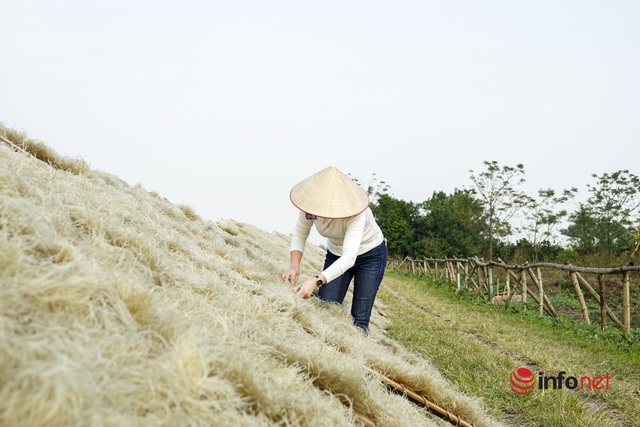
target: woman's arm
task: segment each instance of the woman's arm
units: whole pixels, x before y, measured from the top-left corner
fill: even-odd
[[[300,273],[300,266],[307,238],[308,238],[312,224],[312,220],[307,220],[304,212],[300,211],[294,232],[292,236],[290,247],[290,264],[289,268],[282,276],[283,280],[293,285],[298,280]]]
[[[287,282],[291,284],[295,284],[300,274],[300,266],[303,254],[300,250],[292,250],[290,253],[290,265],[288,270],[282,275],[282,279]]]
[[[328,282],[338,277],[354,265],[363,237],[366,220],[366,211],[354,217],[348,219],[348,221],[343,242],[341,256],[330,266],[322,273]]]

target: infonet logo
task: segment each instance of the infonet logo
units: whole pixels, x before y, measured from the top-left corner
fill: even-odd
[[[530,394],[537,385],[537,389],[544,390],[552,389],[554,390],[566,388],[571,390],[576,389],[598,390],[609,389],[611,378],[608,371],[604,376],[583,376],[579,378],[574,376],[567,376],[565,371],[561,371],[555,376],[549,376],[544,374],[544,372],[539,372],[537,378],[531,370],[525,367],[520,367],[511,373],[510,378],[511,390],[515,393],[522,395]]]

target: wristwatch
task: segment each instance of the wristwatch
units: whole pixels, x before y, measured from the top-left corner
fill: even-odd
[[[318,287],[318,288],[322,286],[324,283],[322,279],[321,279],[319,275],[316,275],[315,278],[317,279],[316,283]]]

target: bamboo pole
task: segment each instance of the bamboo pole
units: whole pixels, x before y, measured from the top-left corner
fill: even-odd
[[[513,291],[512,289],[507,295],[508,295],[508,299],[510,302],[513,296],[514,296],[518,286],[521,280],[521,275],[520,277],[510,270],[507,270],[508,274],[507,273],[507,278],[512,277],[515,279],[516,283],[513,287]]]
[[[436,404],[428,399],[423,395],[416,392],[386,376],[370,368],[365,366],[366,370],[380,377],[383,384],[384,384],[390,389],[401,394],[413,402],[421,405],[428,409],[436,415],[456,426],[469,427],[475,427],[474,425],[462,419],[458,416],[452,413],[446,409]]]
[[[482,276],[482,289],[486,292],[490,291],[489,290],[488,275],[488,271],[486,266],[484,266],[480,269]]]
[[[624,273],[623,280],[623,310],[624,330],[626,334],[631,334],[631,324],[630,301],[630,274],[628,271]]]
[[[539,267],[536,267],[537,276],[539,291],[539,299],[544,302],[546,300],[544,299],[545,295],[543,289],[543,285],[541,271]],[[539,310],[539,316],[542,317],[544,312],[544,303],[540,305]]]
[[[605,283],[603,274],[598,274],[597,278],[598,278],[600,296],[601,316],[601,327],[603,332],[607,330],[607,325],[606,300]]]
[[[506,274],[505,283],[505,293],[508,295],[510,295],[510,277],[512,272],[509,270],[505,270]]]
[[[551,304],[546,295],[543,291],[542,288],[541,275],[537,266],[540,279],[540,282],[533,273],[532,269],[527,269],[527,271],[532,280],[538,289],[542,297],[539,301],[543,301],[545,305],[546,304],[549,309],[549,311],[553,317],[559,317],[555,309]],[[539,302],[538,300],[535,301]]]
[[[558,313],[554,314],[556,312],[551,311],[551,310],[545,303],[544,305],[544,300],[539,300],[537,295],[534,293],[532,289],[528,288],[527,289],[527,293],[532,297],[535,302],[539,304],[548,315],[552,317],[558,317],[557,314]]]
[[[489,301],[491,297],[490,277],[489,274],[489,268],[488,266],[484,266],[482,270],[483,270],[483,274],[484,286],[485,290],[488,292],[489,296]]]
[[[524,308],[526,311],[527,293],[528,289],[525,270],[524,268],[521,272],[522,295],[522,301],[525,305],[524,304]]]
[[[454,284],[456,283],[455,276],[454,268],[452,260],[448,262],[448,267],[450,278],[450,283]]]
[[[469,285],[469,281],[470,277],[467,273],[468,273],[466,264],[465,266],[465,270],[463,283],[463,287],[466,289],[468,289]]]
[[[478,273],[478,266],[474,265],[472,269],[471,268],[471,273],[469,273],[469,278],[473,284],[473,290],[474,288],[477,292],[480,288],[480,283],[476,283],[475,279],[474,278],[474,274],[477,275]]]
[[[446,261],[445,259],[444,266],[443,277],[446,281],[451,282],[450,276],[449,265],[449,261]]]
[[[466,289],[468,286],[468,278],[467,280],[468,266],[466,262],[464,265],[464,273],[465,277],[464,286]]]
[[[577,277],[576,278],[577,272],[571,272],[570,274],[571,280],[573,284],[575,292],[578,297],[580,304],[583,316],[584,321],[589,324],[590,324],[589,312],[587,308],[583,293],[582,293]]]
[[[456,271],[455,266],[453,261],[451,261],[450,264],[451,278],[451,282],[455,284],[456,282]]]
[[[545,311],[549,316],[554,317],[559,317],[555,311],[556,310],[550,311],[554,308],[549,305],[543,303],[539,300],[537,295],[530,288],[526,287],[526,293],[532,297],[536,303],[543,306]],[[509,270],[507,276],[507,277],[512,276],[516,280],[516,284],[513,289],[508,295],[508,301],[511,301],[511,299],[515,293],[519,284],[523,278],[526,282],[526,276],[523,269],[521,276],[520,274],[520,280],[518,277],[513,271]]]
[[[446,278],[449,283],[453,283],[452,271],[451,270],[451,265],[450,261],[446,261],[445,263],[446,273]]]
[[[600,296],[595,291],[591,285],[579,274],[581,273],[575,273],[579,281],[589,292],[594,299],[602,306]],[[624,330],[624,326],[613,312],[605,305],[606,312],[618,327]]]
[[[490,265],[488,268],[488,274],[489,294],[489,300],[491,300],[493,292],[493,265]]]

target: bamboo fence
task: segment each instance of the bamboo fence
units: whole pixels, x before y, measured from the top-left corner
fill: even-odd
[[[543,283],[542,268],[568,271],[574,291],[579,301],[583,321],[590,324],[591,321],[583,290],[597,302],[600,308],[600,323],[603,331],[607,330],[608,318],[627,335],[631,337],[631,305],[630,290],[631,274],[640,271],[640,266],[628,265],[616,268],[599,268],[579,267],[568,264],[541,263],[508,265],[500,259],[496,261],[486,261],[476,258],[425,258],[418,260],[407,257],[402,260],[394,259],[389,260],[389,267],[416,275],[427,275],[435,279],[443,279],[455,285],[457,289],[473,289],[480,294],[486,295],[488,299],[498,303],[502,301],[511,302],[517,299],[525,304],[529,296],[538,304],[540,315],[559,316],[546,294]],[[622,322],[608,304],[606,277],[620,275],[622,283]],[[499,278],[495,281],[494,268],[504,269],[503,276],[504,280],[502,290]],[[598,286],[593,286],[582,274],[595,274]]]

